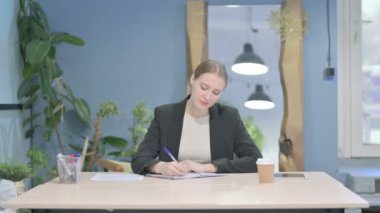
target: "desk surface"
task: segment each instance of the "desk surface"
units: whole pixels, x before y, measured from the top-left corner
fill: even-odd
[[[257,173],[241,174],[227,174],[221,177],[202,178],[178,180],[170,180],[146,177],[142,181],[128,182],[95,182],[90,180],[95,173],[81,173],[80,182],[76,184],[59,184],[56,179],[52,181],[38,186],[6,202],[6,207],[14,209],[20,208],[41,209],[319,209],[369,208],[368,202],[346,188],[339,182],[322,172],[305,172],[306,179],[276,179],[270,184],[259,184]]]

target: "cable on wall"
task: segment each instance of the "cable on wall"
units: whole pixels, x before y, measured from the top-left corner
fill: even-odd
[[[331,43],[330,26],[330,1],[328,0],[326,0],[326,8],[327,26],[327,36],[328,44],[327,59],[327,63],[328,67],[324,69],[324,79],[328,80],[333,79],[333,78],[335,75],[335,70],[332,66],[331,68]]]

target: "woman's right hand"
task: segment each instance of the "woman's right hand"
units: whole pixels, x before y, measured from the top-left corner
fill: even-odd
[[[163,162],[161,161],[154,165],[149,169],[151,172],[166,175],[175,176],[180,175],[184,175],[186,174],[188,169],[187,170],[186,165],[180,164],[176,162]]]

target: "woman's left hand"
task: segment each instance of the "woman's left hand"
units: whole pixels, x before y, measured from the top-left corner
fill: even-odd
[[[217,171],[216,167],[212,164],[211,163],[207,164],[203,164],[199,163],[189,160],[185,160],[178,163],[182,165],[183,165],[187,168],[187,172],[196,172],[201,173],[199,172],[215,173]]]

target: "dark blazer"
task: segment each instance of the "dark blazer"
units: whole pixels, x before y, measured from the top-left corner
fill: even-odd
[[[262,157],[261,153],[248,134],[237,110],[231,107],[222,105],[217,103],[209,109],[210,119],[210,144],[212,164],[216,166],[218,173],[256,172],[257,172],[256,159]],[[138,174],[144,174],[147,172],[146,168],[160,161],[168,162],[172,161],[168,155],[164,152],[163,147],[167,147],[177,160],[178,155],[186,103],[189,97],[178,103],[160,106],[155,108],[154,113],[154,117],[144,139],[140,145],[138,151],[131,164],[133,171]]]

